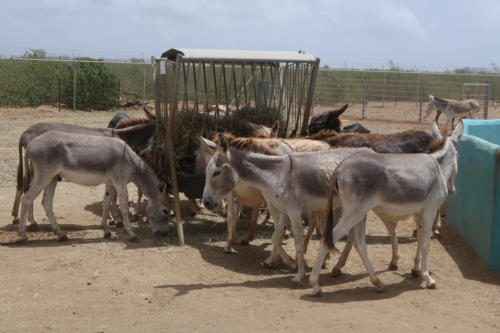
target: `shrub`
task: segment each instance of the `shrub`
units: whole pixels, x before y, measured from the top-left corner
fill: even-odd
[[[106,110],[119,106],[118,89],[119,81],[115,73],[111,72],[103,63],[91,62],[77,62],[76,92],[76,108],[86,110]],[[69,105],[73,105],[73,67],[68,67],[66,71],[63,94],[62,100]],[[77,60],[90,61],[95,60],[90,58],[80,58]]]

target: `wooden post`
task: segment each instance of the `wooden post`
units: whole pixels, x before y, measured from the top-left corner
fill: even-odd
[[[223,61],[221,70],[222,70],[223,81],[224,91],[225,100],[226,112],[226,117],[228,116],[229,112],[229,102],[228,89],[227,85],[225,68],[225,64]]]
[[[188,108],[188,85],[188,81],[189,64],[188,62],[188,67],[186,72],[185,64],[183,61],[182,63],[183,79],[184,93],[183,106],[183,110],[187,110]]]
[[[255,64],[253,62],[251,65],[251,69],[253,85],[253,93],[254,97],[255,107],[258,107],[257,95],[256,82]],[[250,102],[251,104],[251,101]]]
[[[196,65],[197,64],[193,63],[193,72],[194,90],[194,103],[195,103],[193,111],[197,113],[199,113],[199,109],[198,92],[198,82],[196,74]],[[194,117],[194,112],[193,115]]]
[[[211,62],[211,66],[214,84],[215,99],[216,103],[215,113],[215,117],[216,121],[218,120],[219,116],[219,96],[217,82],[215,67],[215,66],[214,62]]]
[[[181,63],[181,55],[177,55],[175,66],[175,70],[173,88],[172,97],[170,105],[169,116],[166,139],[167,151],[173,193],[174,195],[174,207],[176,214],[177,229],[180,245],[184,246],[184,237],[180,205],[175,160],[174,161],[173,138],[173,134],[175,123],[175,118],[177,110],[177,96],[179,80],[179,76]]]
[[[311,113],[315,88],[316,83],[318,75],[320,64],[320,60],[321,59],[317,58],[312,70],[311,78],[307,97],[306,102],[302,124],[301,135],[306,135],[308,126],[309,120]]]
[[[234,90],[235,96],[236,110],[239,110],[240,106],[240,97],[238,93],[237,86],[236,76],[235,69],[235,65],[233,61],[231,69],[231,73],[233,81]]]
[[[206,72],[205,64],[203,61],[202,66],[203,75],[204,85],[204,110],[205,114],[208,114],[209,110],[208,101],[208,87],[207,83]]]
[[[244,62],[241,66],[242,66],[242,74],[241,79],[242,77],[242,83],[244,91],[245,103],[246,107],[249,107],[249,100],[247,94],[246,79],[245,75],[246,65]]]

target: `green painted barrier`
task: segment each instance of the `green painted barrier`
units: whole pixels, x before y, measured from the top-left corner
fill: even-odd
[[[447,221],[476,252],[487,265],[490,270],[500,271],[500,153],[500,119],[495,120],[464,120],[464,134],[457,145],[458,157],[458,172],[455,182],[456,192],[448,198],[448,204]]]

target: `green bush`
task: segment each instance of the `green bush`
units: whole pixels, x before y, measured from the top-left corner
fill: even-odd
[[[76,90],[76,108],[84,110],[106,110],[119,106],[118,90],[119,88],[119,80],[115,73],[111,72],[103,63],[91,62],[77,62]],[[73,105],[73,67],[68,67],[66,71],[62,100],[68,105]],[[90,58],[81,58],[77,60],[90,61],[95,60]]]

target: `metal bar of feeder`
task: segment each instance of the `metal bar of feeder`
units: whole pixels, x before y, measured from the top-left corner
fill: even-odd
[[[180,245],[184,246],[184,236],[181,211],[180,207],[179,194],[177,179],[176,167],[174,158],[173,141],[173,134],[175,122],[175,117],[177,110],[177,96],[179,81],[179,77],[181,61],[181,55],[177,55],[175,66],[175,70],[172,96],[169,113],[169,118],[167,130],[167,141],[166,139],[168,161],[169,163],[173,194],[174,194],[174,206],[176,214],[177,229]]]

